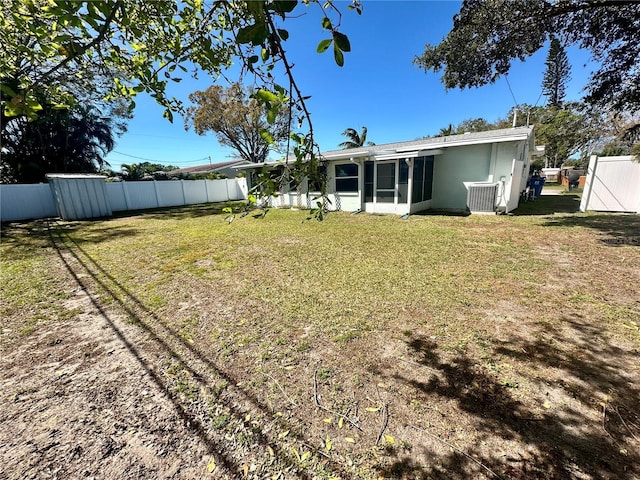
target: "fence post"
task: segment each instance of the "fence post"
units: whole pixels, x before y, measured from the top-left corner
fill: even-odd
[[[598,155],[591,155],[586,175],[585,183],[581,200],[580,211],[584,212],[589,209],[589,204],[593,186],[594,181],[596,177],[597,166],[598,162]]]
[[[130,201],[128,193],[128,187],[126,187],[127,182],[125,181],[121,181],[122,189],[125,205],[127,211],[131,210]]]
[[[205,184],[206,202],[209,203],[210,203],[210,199],[209,190],[208,186],[209,180],[205,179],[204,180]]]
[[[154,189],[156,200],[156,204],[157,208],[160,208],[161,207],[161,203],[160,194],[158,190],[158,182],[155,180],[153,180]]]
[[[183,179],[180,180],[181,184],[183,201],[183,205],[187,205],[185,189],[185,184]]]

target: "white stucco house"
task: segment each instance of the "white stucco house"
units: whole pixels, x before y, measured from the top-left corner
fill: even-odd
[[[449,211],[470,211],[474,213],[509,212],[517,208],[521,192],[525,191],[531,158],[541,151],[535,147],[533,126],[456,135],[363,147],[352,149],[322,152],[322,156],[326,161],[328,183],[327,190],[331,203],[330,209],[336,210],[403,215],[431,209]],[[308,182],[304,181],[295,187],[281,192],[270,200],[272,206],[310,208],[318,194]],[[283,162],[268,162],[237,167],[243,170],[260,169],[265,165],[269,168],[282,168]]]

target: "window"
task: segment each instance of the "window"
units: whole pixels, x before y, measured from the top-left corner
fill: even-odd
[[[415,158],[413,166],[413,182],[412,199],[412,203],[418,203],[422,201],[422,197],[424,178],[424,157]]]
[[[377,175],[376,198],[377,202],[384,203],[394,203],[395,191],[395,162],[391,163],[381,163],[377,165]]]
[[[430,156],[428,157],[419,157],[414,160],[413,171],[413,180],[412,203],[416,203],[424,201],[431,200],[432,196],[432,190],[433,168],[434,156]]]
[[[349,163],[347,164],[340,164],[335,166],[335,170],[336,178],[335,177],[336,192],[359,192],[358,164]]]

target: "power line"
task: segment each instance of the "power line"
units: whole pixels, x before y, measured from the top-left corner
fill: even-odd
[[[505,79],[508,86],[509,91],[510,91],[512,98],[514,102],[514,106],[517,107],[518,105],[518,103],[513,92],[509,82],[508,77],[509,76],[505,75]]]
[[[209,157],[205,157],[193,160],[185,161],[171,161],[152,159],[146,158],[125,153],[113,150],[112,152],[117,154],[136,159],[150,162],[164,164],[162,163],[181,164],[186,164],[200,162],[204,161],[209,159]]]

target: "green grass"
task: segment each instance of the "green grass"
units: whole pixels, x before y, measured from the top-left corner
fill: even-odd
[[[323,404],[342,413],[350,410],[357,395],[363,409],[387,400],[393,404],[389,434],[408,449],[422,443],[399,425],[416,421],[416,411],[424,412],[443,432],[458,431],[469,449],[478,430],[502,449],[500,437],[516,436],[511,424],[492,423],[491,411],[506,409],[495,418],[510,418],[512,408],[519,408],[523,417],[538,417],[541,391],[566,377],[582,380],[566,386],[576,398],[594,399],[607,388],[614,366],[629,365],[628,351],[639,348],[637,286],[628,280],[640,267],[640,248],[631,242],[606,242],[610,239],[626,239],[640,229],[639,217],[573,213],[580,198],[572,194],[545,197],[523,204],[514,216],[413,216],[404,221],[396,217],[331,213],[324,222],[305,221],[308,212],[271,210],[263,219],[239,218],[229,225],[219,208],[196,207],[88,222],[56,222],[49,235],[41,222],[5,227],[1,246],[2,324],[18,338],[76,313],[63,303],[77,287],[56,251],[61,251],[92,296],[106,309],[124,311],[130,320],[155,332],[169,344],[193,350],[220,370],[216,383],[204,390],[177,359],[161,367],[178,399],[190,405],[226,397],[228,388],[240,387],[283,422],[281,432],[302,425],[311,432],[304,442],[315,445],[328,436],[336,440],[331,455],[340,453],[340,438],[357,436],[356,445],[344,447],[352,473],[371,477],[373,457],[381,465],[404,449],[372,449],[380,427],[378,413],[362,412],[364,430],[356,436],[322,420],[333,415],[314,409],[312,379],[317,378]],[[217,407],[211,415],[212,429],[231,432],[246,417]],[[590,399],[575,410],[593,439],[602,434],[597,410],[593,425],[589,424]],[[563,423],[551,416],[544,421],[559,433]],[[598,347],[598,356],[574,362],[572,352],[580,359]],[[544,451],[546,439],[528,439]],[[551,473],[563,473],[549,463]],[[299,404],[302,414],[289,408]]]

